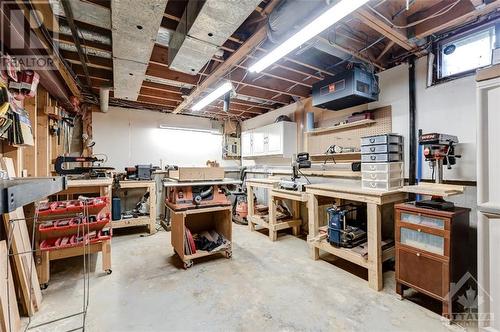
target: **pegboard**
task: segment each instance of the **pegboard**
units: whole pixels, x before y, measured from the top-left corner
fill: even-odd
[[[334,144],[343,147],[353,147],[359,149],[361,137],[375,135],[390,133],[392,132],[392,125],[391,106],[387,106],[381,108],[373,109],[374,115],[375,123],[369,125],[339,129],[335,131],[322,133],[305,135],[306,144],[305,145],[306,151],[312,155],[325,153],[329,146]],[[344,112],[322,111],[317,120],[317,128],[331,127],[335,124],[346,119],[352,112]]]

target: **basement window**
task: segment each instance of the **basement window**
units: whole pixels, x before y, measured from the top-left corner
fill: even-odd
[[[495,25],[489,25],[485,27],[484,26],[443,40],[438,43],[437,48],[438,57],[437,58],[437,76],[438,80],[462,77],[475,72],[475,69],[490,65],[492,60],[492,53],[495,43]]]

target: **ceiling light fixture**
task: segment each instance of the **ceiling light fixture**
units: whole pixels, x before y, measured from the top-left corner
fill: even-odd
[[[342,0],[336,4],[308,24],[295,34],[273,50],[256,63],[249,68],[249,72],[260,72],[301,45],[328,28],[369,1],[370,0]]]
[[[194,111],[198,111],[202,109],[217,99],[233,89],[231,82],[226,82],[220,86],[197,103],[192,107],[193,112]]]

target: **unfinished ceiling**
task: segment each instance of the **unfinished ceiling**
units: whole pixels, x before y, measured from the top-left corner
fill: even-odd
[[[305,2],[294,0],[235,1],[223,0],[208,0],[204,2],[193,0],[148,0],[146,6],[143,1],[123,0],[51,0],[52,11],[59,18],[60,32],[56,37],[60,47],[60,53],[91,101],[101,86],[114,86],[109,102],[114,105],[219,118],[229,117],[243,119],[262,114],[310,95],[312,84],[340,72],[351,62],[363,62],[380,71],[403,62],[412,54],[424,55],[432,36],[499,13],[500,1],[464,0],[411,0],[407,9],[407,0],[373,0],[334,26],[258,74],[248,72],[247,68],[272,49],[292,31],[328,6],[326,0],[308,1],[309,10],[297,10]],[[214,102],[201,112],[191,112],[190,106],[221,83],[222,79],[231,81],[236,91],[228,113],[223,112],[222,100]],[[72,18],[64,10],[63,1],[71,3]],[[72,34],[71,21],[76,25],[77,34]]]

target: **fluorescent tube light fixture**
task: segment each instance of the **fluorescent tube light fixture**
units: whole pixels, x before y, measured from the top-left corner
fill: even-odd
[[[249,72],[260,72],[275,62],[323,31],[360,7],[370,0],[342,0],[336,4],[308,24],[295,34],[273,50],[256,63],[249,68]]]
[[[220,132],[216,130],[212,129],[192,128],[182,127],[178,127],[160,124],[159,127],[161,129],[175,130],[180,131],[199,132],[203,133],[220,134]]]
[[[194,111],[198,111],[202,109],[217,99],[233,89],[231,82],[226,82],[220,86],[197,103],[192,107],[193,112]]]

